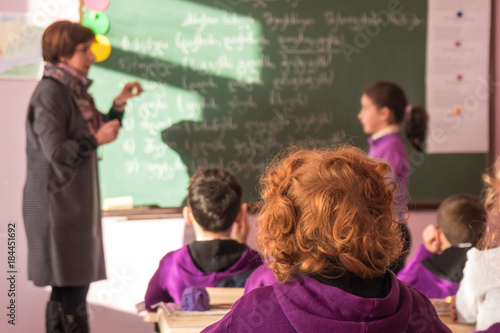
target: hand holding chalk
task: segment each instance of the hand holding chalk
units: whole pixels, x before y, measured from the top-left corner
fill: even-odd
[[[118,108],[125,105],[128,99],[137,96],[141,95],[143,91],[143,89],[139,82],[135,81],[133,82],[129,82],[125,84],[121,92],[114,100],[114,104],[115,108],[118,107]]]

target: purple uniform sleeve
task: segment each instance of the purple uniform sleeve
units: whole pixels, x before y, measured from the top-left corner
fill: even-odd
[[[147,290],[145,296],[145,303],[147,311],[155,311],[151,306],[157,303],[162,302],[172,302],[173,300],[167,289],[164,287],[162,282],[167,280],[164,273],[165,271],[162,267],[164,264],[165,257],[160,262],[159,267],[149,282]]]
[[[415,286],[420,277],[420,272],[426,269],[421,262],[425,259],[434,256],[434,254],[428,251],[423,244],[420,244],[415,255],[404,267],[397,275],[398,279],[410,285]]]

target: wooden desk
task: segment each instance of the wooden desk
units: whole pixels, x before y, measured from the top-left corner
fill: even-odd
[[[210,304],[213,305],[230,304],[231,307],[237,300],[243,296],[244,292],[244,288],[206,288],[208,294],[210,299]]]
[[[452,322],[451,317],[448,315],[440,315],[439,318],[453,333],[469,333],[474,331],[475,329],[475,325],[460,324]]]
[[[211,309],[208,311],[214,311],[218,314],[211,315],[179,316],[169,316],[163,309],[159,309],[157,313],[148,313],[145,318],[145,321],[158,322],[160,328],[160,332],[165,333],[198,333],[206,327],[218,321],[223,318],[225,314],[221,314],[219,310],[224,310],[229,311],[232,305],[243,295],[244,288],[206,288],[210,298],[210,303]],[[475,325],[469,325],[453,323],[449,315],[440,315],[439,318],[444,324],[448,326],[453,333],[469,333],[475,330]]]
[[[439,316],[439,319],[454,333],[469,333],[475,330],[475,325],[458,324],[453,322],[449,313],[449,309],[451,297],[444,299],[429,299],[434,306]]]
[[[158,322],[161,333],[198,333],[206,327],[222,319],[226,313],[230,310],[232,306],[243,294],[245,288],[206,288],[210,298],[210,310],[202,314],[198,315],[181,316],[169,315],[161,308],[159,308],[157,313],[152,314],[148,313],[144,319],[145,321]],[[210,314],[210,312],[214,312],[214,314]]]

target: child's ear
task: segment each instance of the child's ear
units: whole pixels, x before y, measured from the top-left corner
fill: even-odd
[[[379,109],[379,111],[382,115],[384,120],[388,122],[390,122],[392,115],[391,110],[387,107],[383,107]]]
[[[236,215],[235,223],[239,222],[241,220],[243,213],[243,204],[240,208],[240,209],[237,216]]]
[[[193,225],[193,220],[192,222],[191,216],[192,216],[190,208],[187,206],[186,205],[183,209],[183,217],[186,223],[186,225]]]

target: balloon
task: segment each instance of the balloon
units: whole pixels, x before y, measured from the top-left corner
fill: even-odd
[[[111,52],[111,45],[109,39],[102,35],[97,35],[95,36],[95,40],[92,44],[91,47],[91,51],[94,55],[96,59],[96,62],[100,62],[106,60],[109,56]]]
[[[93,11],[102,11],[108,7],[110,2],[110,0],[84,0],[83,2],[86,8]]]
[[[106,34],[109,30],[110,26],[110,22],[109,18],[106,13],[102,12],[98,12],[87,10],[84,15],[82,21],[82,25],[89,28],[97,35],[102,35]]]

